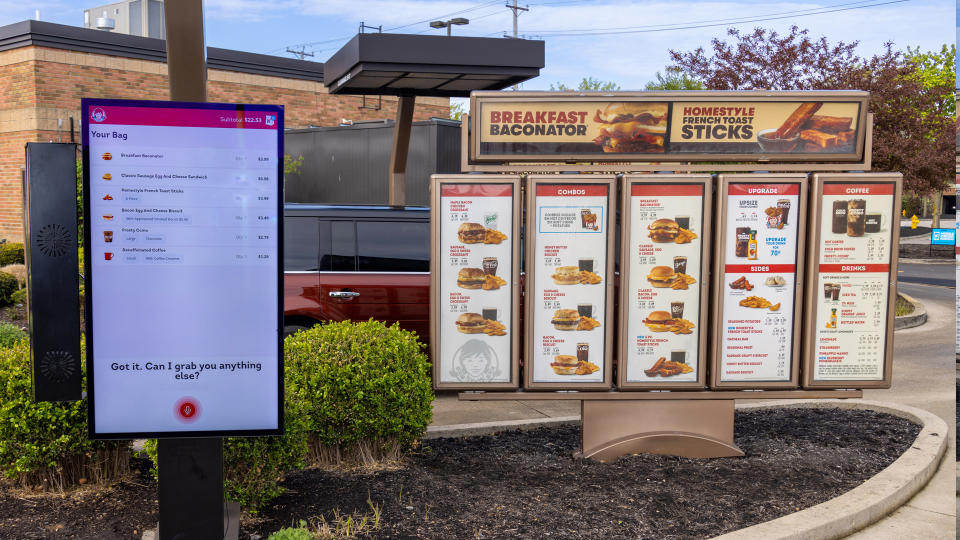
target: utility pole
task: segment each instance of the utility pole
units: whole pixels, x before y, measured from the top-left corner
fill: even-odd
[[[517,4],[517,0],[512,0],[512,4],[506,4],[506,8],[507,7],[512,10],[513,18],[513,39],[518,39],[518,17],[521,11],[529,11],[529,7],[519,7]],[[514,91],[518,91],[518,85],[515,85],[512,87]]]
[[[300,50],[290,49],[292,48],[287,47],[285,51],[293,54],[298,55],[300,60],[304,60],[305,56],[313,57],[314,53],[305,53],[305,47],[301,46]]]

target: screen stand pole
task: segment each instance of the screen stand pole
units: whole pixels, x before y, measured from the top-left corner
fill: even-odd
[[[223,482],[223,442],[221,438],[158,439],[159,540],[206,540],[226,538],[238,538],[238,512],[226,513],[224,507]],[[171,101],[206,102],[206,68],[202,2],[191,0],[166,0],[164,7],[168,77]]]

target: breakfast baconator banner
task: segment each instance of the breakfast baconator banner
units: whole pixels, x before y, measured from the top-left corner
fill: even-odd
[[[610,294],[610,216],[614,177],[603,177],[601,183],[572,179],[567,183],[549,183],[531,177],[527,188],[533,202],[528,208],[528,237],[533,249],[528,251],[527,314],[527,386],[545,388],[584,387],[609,387],[610,365],[612,309]]]
[[[801,96],[793,92],[764,93],[686,92],[681,95],[666,93],[626,93],[602,100],[551,93],[543,95],[528,92],[521,97],[475,93],[471,107],[474,124],[471,130],[471,158],[475,161],[547,161],[559,159],[581,159],[585,161],[663,161],[696,159],[717,161],[762,159],[778,161],[815,160],[848,161],[862,159],[867,92],[806,92]]]

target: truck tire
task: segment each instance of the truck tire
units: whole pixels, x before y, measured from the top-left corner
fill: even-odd
[[[284,339],[289,336],[294,334],[301,330],[306,330],[307,327],[299,325],[285,325],[283,329],[283,335]]]

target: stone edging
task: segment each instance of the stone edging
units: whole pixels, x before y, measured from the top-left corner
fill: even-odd
[[[925,486],[935,472],[947,448],[948,429],[946,423],[936,415],[920,409],[894,403],[866,400],[790,400],[739,405],[738,410],[753,410],[778,407],[864,409],[890,414],[921,424],[923,428],[910,448],[888,467],[859,486],[829,501],[783,517],[719,536],[715,540],[791,539],[831,539],[843,537],[863,528],[885,517],[904,504]]]
[[[901,296],[914,306],[914,311],[910,314],[902,316],[895,316],[894,330],[904,329],[919,326],[926,323],[927,319],[927,314],[924,305],[910,296],[898,291],[897,295]]]

